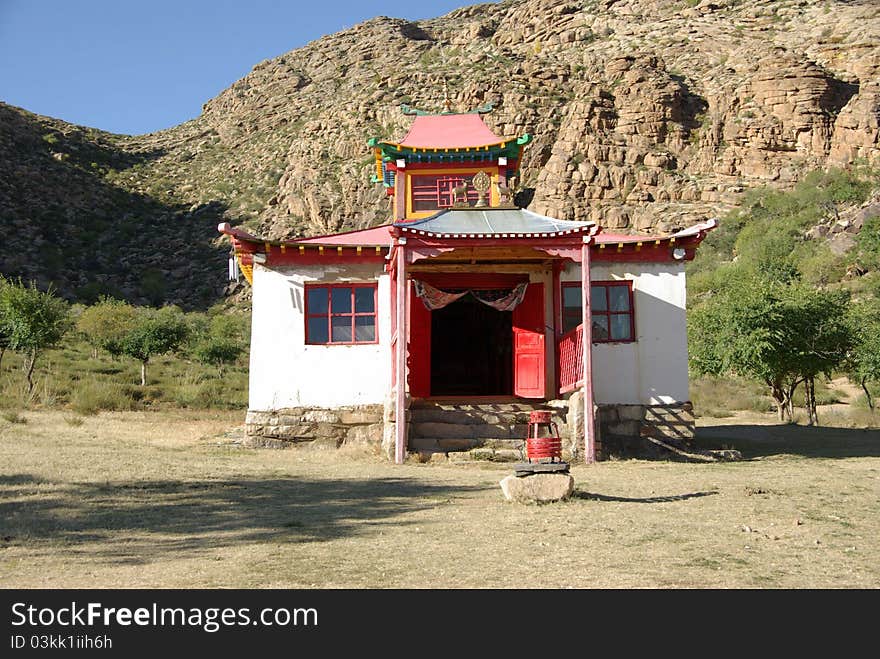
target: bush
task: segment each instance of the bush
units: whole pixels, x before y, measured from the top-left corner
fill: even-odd
[[[93,415],[102,410],[109,411],[131,410],[138,407],[137,399],[133,394],[131,386],[118,383],[99,380],[88,380],[83,382],[71,393],[70,408],[81,415]]]

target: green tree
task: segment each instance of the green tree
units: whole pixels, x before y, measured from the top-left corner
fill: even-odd
[[[77,321],[77,328],[84,336],[93,349],[93,356],[97,357],[98,348],[102,349],[115,356],[122,354],[122,342],[127,333],[132,330],[137,321],[137,310],[126,302],[103,296],[98,302],[84,310]]]
[[[72,326],[68,304],[53,293],[51,289],[44,292],[39,290],[34,282],[27,285],[19,282],[6,282],[0,289],[0,315],[3,319],[8,347],[24,355],[26,375],[29,393],[34,389],[33,374],[37,359],[41,353],[57,344]]]
[[[850,318],[854,341],[846,363],[849,379],[855,383],[859,384],[864,392],[869,408],[873,413],[875,406],[869,386],[870,383],[880,383],[880,300],[872,299],[853,306]]]
[[[193,337],[192,355],[199,361],[217,367],[218,375],[222,377],[224,367],[235,362],[245,350],[248,329],[246,321],[243,317],[231,314],[218,314],[207,317],[198,317],[191,319],[191,324],[196,330]]]
[[[849,294],[845,291],[816,290],[805,286],[794,286],[784,289],[781,300],[783,321],[788,327],[786,342],[791,361],[804,384],[805,402],[809,425],[819,425],[815,392],[815,380],[821,373],[830,378],[832,371],[843,365],[853,345],[853,332],[848,318]]]
[[[150,309],[139,309],[134,326],[123,337],[120,345],[122,353],[141,362],[141,385],[145,386],[147,382],[147,365],[152,357],[178,350],[186,339],[188,334],[188,328],[184,315],[176,307],[166,307],[158,310]]]
[[[212,365],[218,368],[218,375],[222,377],[224,366],[235,362],[244,350],[241,344],[233,340],[216,336],[208,336],[195,345],[193,352],[195,357],[201,362]]]
[[[807,413],[810,424],[817,423],[814,382],[819,373],[829,373],[843,363],[852,343],[852,334],[847,318],[847,294],[815,290],[798,284],[786,285],[750,277],[730,285],[694,310],[689,321],[691,367],[699,373],[717,375],[733,373],[754,377],[765,383],[777,405],[779,419],[791,421],[793,409],[792,398],[799,384],[805,383]]]

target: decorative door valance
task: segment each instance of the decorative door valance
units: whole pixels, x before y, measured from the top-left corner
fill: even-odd
[[[512,311],[523,301],[529,282],[523,282],[511,288],[495,289],[460,289],[442,290],[422,281],[413,279],[415,294],[420,298],[427,309],[433,310],[442,308],[469,294],[482,303],[500,311]]]

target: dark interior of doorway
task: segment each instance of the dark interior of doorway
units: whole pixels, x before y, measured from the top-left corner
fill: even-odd
[[[460,299],[431,313],[431,396],[460,396],[464,395],[481,396],[508,396],[513,394],[513,345],[512,312],[496,310],[478,301],[471,295],[466,295]]]

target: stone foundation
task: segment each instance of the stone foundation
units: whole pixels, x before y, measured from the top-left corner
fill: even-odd
[[[669,457],[669,452],[646,438],[653,438],[683,449],[691,449],[696,430],[691,402],[684,402],[667,405],[604,404],[593,407],[597,418],[596,428],[597,432],[596,447],[597,459],[602,460],[612,457],[637,457],[648,458]],[[574,392],[569,399],[569,435],[572,439],[568,447],[574,461],[583,457],[583,400],[581,392]]]
[[[384,424],[382,405],[366,405],[330,409],[314,408],[290,408],[268,411],[249,410],[245,420],[246,444],[250,446],[273,448],[284,448],[295,445],[311,446],[317,448],[338,448],[342,446],[355,446],[379,450],[383,440]]]
[[[410,409],[410,398],[406,399],[408,427],[408,450],[428,455],[433,453],[452,454],[457,451],[489,451],[493,460],[509,452],[511,459],[521,459],[529,409],[544,407],[553,410],[563,441],[563,458],[575,462],[583,459],[583,400],[581,392],[575,392],[565,401],[553,401],[541,405],[517,404],[447,406],[423,403],[416,409]],[[396,423],[393,398],[382,404],[329,409],[315,408],[292,408],[269,411],[248,411],[246,419],[246,445],[281,449],[297,445],[325,448],[356,446],[381,452],[389,460],[394,460],[395,430]],[[683,449],[693,448],[694,420],[691,402],[670,405],[653,405],[607,404],[594,407],[597,420],[597,458],[623,457],[668,458],[669,452],[647,438],[653,438]]]

